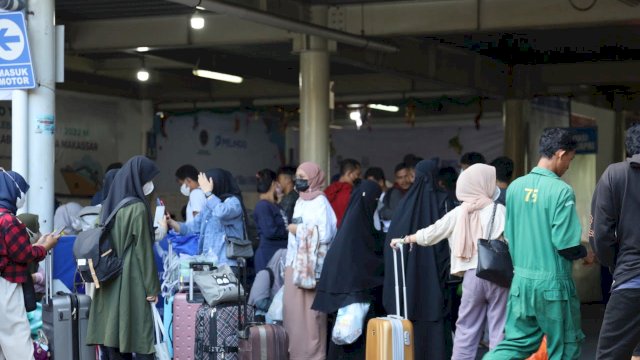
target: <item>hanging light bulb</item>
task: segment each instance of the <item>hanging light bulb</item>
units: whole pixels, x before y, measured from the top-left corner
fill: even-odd
[[[144,82],[148,81],[150,77],[150,73],[143,67],[137,73],[137,79],[142,82]]]
[[[202,16],[199,11],[196,10],[193,14],[190,19],[190,25],[192,29],[196,30],[200,30],[204,28],[205,26],[205,20]]]

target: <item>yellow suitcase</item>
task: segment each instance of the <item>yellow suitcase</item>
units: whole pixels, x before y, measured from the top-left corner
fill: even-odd
[[[407,312],[406,290],[405,279],[404,259],[401,245],[394,252],[395,287],[396,303],[396,315],[390,315],[386,317],[376,318],[370,320],[367,325],[366,336],[366,360],[414,360],[414,342],[413,327],[411,321],[406,318]],[[399,286],[397,270],[397,256],[400,253],[402,272],[403,294],[404,311],[405,317],[400,316],[400,305]]]

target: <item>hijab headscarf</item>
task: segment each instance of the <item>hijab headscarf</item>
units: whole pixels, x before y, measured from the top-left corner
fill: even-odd
[[[372,298],[371,290],[382,286],[384,279],[382,275],[384,270],[381,251],[381,233],[374,228],[374,214],[382,192],[378,183],[368,180],[363,180],[353,191],[343,219],[343,225],[339,228],[335,238],[326,256],[312,309],[326,313],[332,313],[344,306],[359,302],[371,302],[377,300]]]
[[[415,354],[429,354],[429,358],[440,359],[449,358],[445,337],[446,331],[443,327],[449,312],[449,302],[446,287],[446,282],[450,269],[450,252],[448,243],[444,241],[436,245],[428,247],[404,245],[408,314],[408,318],[414,322],[415,338],[426,339],[415,343]],[[383,295],[384,306],[388,314],[396,314],[393,251],[389,245],[391,239],[404,237],[432,224],[446,213],[448,195],[438,188],[436,180],[438,166],[435,160],[422,160],[416,166],[416,174],[414,182],[408,192],[401,200],[393,217],[384,247],[385,269]],[[425,322],[430,322],[431,328],[427,329]],[[398,274],[400,274],[400,261],[398,261]],[[402,290],[400,306],[402,312]],[[436,336],[433,331],[440,335]]]
[[[247,214],[240,188],[236,180],[230,172],[224,169],[218,168],[214,168],[205,172],[206,177],[212,179],[214,185],[212,193],[218,197],[222,202],[231,197],[236,197],[239,201],[242,207],[244,219],[246,219]]]
[[[77,230],[74,228],[74,224],[77,224],[78,220],[78,215],[82,208],[80,204],[74,202],[70,202],[59,206],[56,210],[54,214],[54,230],[58,230],[63,229],[66,235],[71,235],[76,234]]]
[[[114,179],[119,169],[112,169],[108,171],[107,172],[104,177],[102,189],[102,198],[100,202],[101,204],[107,198],[110,189]]]
[[[22,193],[26,194],[29,189],[29,186],[23,177],[16,172],[3,170],[0,173],[0,208],[8,209],[11,213],[15,214],[17,210],[16,202]]]
[[[325,182],[325,175],[321,168],[316,164],[312,162],[304,162],[297,168],[304,172],[308,176],[309,188],[306,192],[300,192],[299,194],[302,199],[308,201],[312,200],[319,196],[324,194],[322,188]]]
[[[109,215],[124,198],[129,197],[137,197],[144,205],[148,214],[149,229],[151,234],[151,239],[154,239],[153,220],[149,203],[143,191],[143,185],[153,179],[159,172],[155,163],[151,160],[143,156],[135,156],[124,164],[122,168],[116,172],[110,188],[102,206],[101,217],[101,223],[103,223]]]
[[[453,240],[453,250],[455,256],[468,262],[476,252],[477,240],[483,237],[482,223],[480,217],[480,211],[493,203],[493,196],[496,190],[496,171],[495,167],[484,164],[474,164],[465,170],[460,176],[457,182],[456,193],[457,198],[462,202],[457,223],[459,227],[459,237]]]

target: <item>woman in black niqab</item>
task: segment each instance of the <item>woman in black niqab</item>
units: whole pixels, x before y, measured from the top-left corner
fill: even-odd
[[[312,309],[329,314],[334,314],[342,307],[355,303],[371,303],[370,309],[364,324],[365,328],[368,320],[382,313],[381,295],[384,269],[382,256],[383,234],[374,228],[374,215],[381,193],[380,185],[372,181],[365,180],[353,190],[343,221],[327,254],[313,304]],[[352,344],[340,346],[330,341],[328,359],[365,359],[365,330],[362,335]]]
[[[450,258],[449,246],[445,242],[433,247],[409,246],[405,245],[403,253],[405,258],[408,317],[413,322],[414,332],[415,359],[445,360],[451,358],[451,325],[448,318],[450,305],[448,291],[446,287]],[[393,251],[389,244],[391,239],[404,237],[432,224],[442,217],[446,212],[448,195],[437,188],[436,177],[438,169],[436,160],[422,160],[416,166],[416,176],[413,184],[405,196],[400,202],[393,217],[384,248],[385,267],[383,297],[384,306],[388,314],[396,314]],[[398,272],[400,272],[400,262],[398,262]]]
[[[353,190],[344,218],[343,225],[338,231],[326,256],[315,299],[312,308],[328,314],[336,312],[340,308],[353,303],[372,301],[369,290],[382,286],[383,281],[382,270],[382,258],[380,253],[381,241],[380,234],[374,227],[373,218],[381,192],[380,186],[373,181],[365,180]]]

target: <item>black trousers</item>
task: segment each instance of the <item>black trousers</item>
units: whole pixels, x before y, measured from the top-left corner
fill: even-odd
[[[630,359],[633,354],[640,355],[640,321],[640,289],[620,289],[612,292],[608,303],[606,309],[602,326],[600,333],[596,359],[601,360],[609,360]]]

